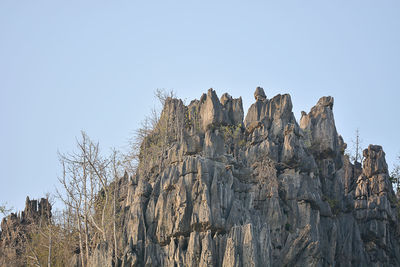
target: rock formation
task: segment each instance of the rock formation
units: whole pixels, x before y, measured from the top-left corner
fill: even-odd
[[[158,127],[145,139],[141,154],[142,161],[152,153],[152,159],[140,164],[137,173],[131,177],[124,208],[123,235],[124,252],[121,258],[120,266],[368,266],[400,266],[400,255],[397,229],[398,223],[396,198],[390,184],[384,152],[381,147],[371,145],[365,150],[363,168],[353,165],[344,154],[346,144],[336,130],[333,113],[333,97],[322,97],[308,114],[303,111],[299,126],[293,114],[291,98],[286,94],[268,99],[263,89],[258,87],[254,95],[257,102],[251,105],[245,119],[241,100],[225,94],[219,99],[213,89],[187,106],[177,99],[167,99]],[[161,132],[167,141],[160,143]],[[159,147],[160,151],[150,150],[151,146]],[[110,259],[103,264],[112,264]]]
[[[336,130],[333,111],[334,101],[332,97],[322,97],[309,113],[303,112],[299,125],[294,117],[290,94],[278,95],[269,99],[262,88],[258,87],[254,93],[255,103],[251,105],[245,118],[241,99],[223,93],[220,99],[212,88],[198,100],[194,100],[187,106],[179,99],[168,98],[157,125],[144,139],[140,147],[139,164],[136,173],[124,177],[118,185],[120,194],[119,251],[117,266],[343,266],[400,266],[398,202],[391,185],[384,153],[381,146],[371,145],[364,150],[364,164],[352,164],[344,153],[346,144]],[[114,257],[111,243],[101,242],[91,254],[89,266],[113,266]],[[13,215],[2,223],[2,245],[12,241],[15,230],[14,224],[22,224],[27,215],[35,217],[37,212],[36,208],[27,208],[21,216]],[[37,206],[28,201],[27,207]]]
[[[36,200],[30,200],[28,196],[26,199],[24,211],[17,214],[13,213],[2,220],[1,224],[0,241],[0,266],[22,266],[24,260],[20,257],[22,252],[26,249],[24,244],[26,240],[29,231],[30,233],[31,227],[38,225],[43,221],[48,221],[51,216],[51,206],[47,198],[41,198],[40,201]]]

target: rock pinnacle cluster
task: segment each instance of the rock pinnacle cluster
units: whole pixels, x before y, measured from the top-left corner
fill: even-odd
[[[269,99],[262,87],[257,87],[254,95],[255,101],[250,107],[245,117],[241,98],[234,98],[226,93],[219,98],[213,88],[186,106],[180,99],[167,98],[157,125],[144,139],[140,148],[139,163],[136,172],[125,176],[120,184],[120,241],[118,266],[194,266],[199,267],[216,266],[400,266],[398,202],[390,181],[384,151],[380,145],[369,145],[363,152],[363,164],[351,162],[345,152],[346,144],[336,129],[333,110],[334,106],[333,96],[322,97],[308,113],[303,112],[299,123],[294,117],[290,94],[279,94]],[[90,257],[90,266],[112,266],[113,256],[110,244],[99,244]]]
[[[336,130],[333,111],[334,97],[322,97],[308,113],[303,112],[299,124],[293,115],[291,98],[289,94],[277,95],[269,100],[262,87],[257,87],[254,95],[255,101],[249,109],[245,118],[241,99],[224,94],[219,99],[213,88],[186,106],[181,100],[168,98],[164,107],[158,127],[163,128],[163,122],[168,126],[166,130],[157,129],[144,140],[141,153],[144,162],[130,179],[125,205],[124,234],[126,249],[121,266],[400,266],[400,259],[396,197],[390,183],[385,156],[381,146],[371,145],[363,151],[364,159],[363,164],[352,164],[344,153],[346,144]],[[146,149],[159,133],[164,133],[168,142],[157,157],[150,157]]]

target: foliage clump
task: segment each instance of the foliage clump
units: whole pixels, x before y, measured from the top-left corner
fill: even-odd
[[[323,200],[327,202],[330,207],[331,210],[333,215],[338,215],[340,212],[340,204],[338,200],[336,199],[330,198],[326,196],[323,196]]]

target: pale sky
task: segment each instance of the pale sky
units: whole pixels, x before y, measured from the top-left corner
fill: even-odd
[[[235,97],[243,96],[245,111],[253,101],[253,92],[257,86],[263,86],[269,99],[279,93],[291,93],[295,115],[299,119],[301,110],[309,111],[321,96],[330,95],[335,98],[334,114],[338,131],[350,146],[356,128],[360,129],[364,147],[371,143],[383,145],[390,167],[400,151],[399,137],[400,57],[400,1],[337,0],[333,1],[310,0],[304,1],[97,1],[31,1],[1,0],[0,8],[0,203],[6,202],[17,209],[23,209],[26,196],[36,198],[53,191],[61,171],[56,151],[71,152],[82,129],[93,139],[99,141],[105,152],[112,147],[122,149],[131,135],[154,105],[153,91],[158,88],[171,89],[188,102],[199,97],[212,86],[220,97],[225,91]]]

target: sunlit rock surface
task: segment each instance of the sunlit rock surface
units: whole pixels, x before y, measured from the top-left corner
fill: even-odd
[[[224,93],[219,100],[215,91],[211,89],[199,99],[185,106],[181,100],[168,98],[156,129],[143,142],[139,169],[127,179],[129,185],[124,185],[127,192],[123,202],[122,237],[121,245],[123,253],[119,263],[122,266],[400,266],[400,256],[397,227],[398,223],[394,193],[390,184],[385,156],[381,147],[370,145],[364,152],[363,169],[358,163],[355,167],[344,154],[346,144],[336,130],[333,111],[334,101],[332,97],[322,97],[309,113],[303,112],[299,125],[292,111],[292,102],[289,94],[278,95],[269,99],[263,88],[258,87],[254,93],[255,103],[251,105],[245,119],[241,100]],[[98,251],[92,255],[92,265],[110,266],[112,261],[110,250],[105,246],[99,246]]]

